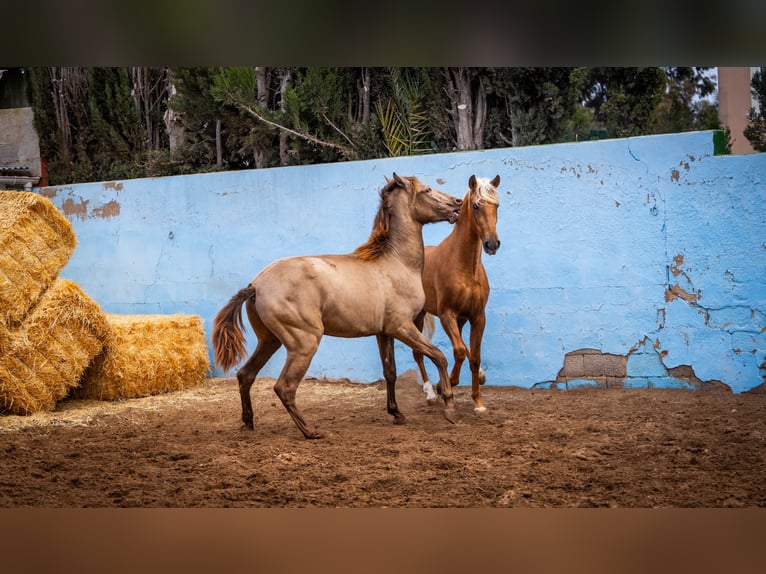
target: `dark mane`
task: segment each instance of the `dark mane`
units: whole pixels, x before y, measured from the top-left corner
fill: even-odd
[[[391,216],[390,211],[391,199],[391,193],[398,185],[395,180],[391,180],[379,191],[380,199],[380,206],[375,218],[372,231],[367,241],[354,250],[353,255],[365,261],[373,261],[378,259],[385,251],[389,241],[389,228]]]

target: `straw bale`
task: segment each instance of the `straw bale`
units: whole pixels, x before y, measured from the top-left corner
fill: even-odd
[[[100,353],[108,333],[108,326],[105,315],[97,304],[85,294],[77,284],[69,280],[58,278],[45,292],[29,313],[20,328],[10,332],[8,349],[0,356],[0,410],[19,415],[25,415],[45,410],[49,411],[77,385],[90,362]]]
[[[106,314],[109,330],[103,351],[93,362],[84,375],[79,387],[72,392],[74,397],[107,400],[144,397],[186,388],[204,381],[210,368],[205,334],[201,317],[196,315],[132,315]]]
[[[0,190],[0,352],[10,344],[10,331],[18,328],[31,307],[35,304],[45,290],[51,285],[70,258],[76,246],[76,238],[70,223],[48,198],[34,193]]]

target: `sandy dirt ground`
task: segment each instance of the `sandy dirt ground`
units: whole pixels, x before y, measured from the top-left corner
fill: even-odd
[[[766,394],[652,389],[589,389],[557,391],[485,386],[482,391],[489,412],[475,415],[468,386],[455,387],[459,420],[453,426],[442,417],[442,404],[427,404],[411,370],[399,378],[396,397],[408,423],[395,426],[385,409],[385,385],[309,379],[301,383],[296,400],[308,420],[327,435],[321,440],[305,440],[272,390],[272,379],[258,379],[252,389],[256,430],[248,431],[240,424],[240,402],[235,378],[210,379],[195,388],[154,397],[114,402],[65,399],[54,412],[23,417],[0,414],[0,507],[183,507],[339,507],[343,508],[468,507],[574,507],[671,508],[766,507]]]

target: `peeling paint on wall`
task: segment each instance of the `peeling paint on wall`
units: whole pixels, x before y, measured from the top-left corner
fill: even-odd
[[[682,365],[672,368],[666,367],[663,361],[663,353],[656,350],[661,346],[657,340],[650,348],[648,338],[644,338],[626,355],[604,353],[596,349],[583,348],[567,353],[564,358],[564,365],[558,373],[555,380],[537,383],[532,387],[540,389],[562,390],[586,387],[606,388],[669,388],[732,391],[729,387],[718,380],[703,381],[698,378],[692,366]]]
[[[89,201],[81,198],[79,203],[68,197],[62,204],[61,208],[65,216],[74,216],[80,219],[86,219],[88,210],[87,207]]]
[[[61,203],[61,209],[64,214],[69,217],[74,217],[80,220],[84,220],[88,218],[108,218],[120,216],[121,205],[115,200],[110,200],[89,210],[90,199],[85,199],[79,196],[79,201],[69,197]],[[50,199],[54,199],[57,195],[56,188],[45,188],[41,193]]]
[[[104,190],[109,190],[111,189],[117,191],[122,191],[124,187],[122,182],[116,182],[112,181],[110,182],[106,182],[102,185]]]
[[[120,204],[113,200],[101,206],[97,207],[92,210],[92,217],[98,217],[105,218],[118,216],[120,213]]]

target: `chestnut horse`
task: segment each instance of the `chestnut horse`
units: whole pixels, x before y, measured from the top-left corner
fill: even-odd
[[[448,236],[437,246],[426,246],[423,279],[426,300],[423,311],[416,319],[416,323],[422,331],[426,314],[438,316],[444,329],[452,344],[455,361],[450,376],[450,386],[458,385],[462,363],[468,358],[472,376],[472,395],[475,405],[475,412],[485,412],[486,408],[481,398],[480,386],[485,383],[485,374],[480,365],[482,339],[485,326],[485,308],[489,297],[490,287],[482,259],[482,249],[489,255],[494,255],[500,246],[496,228],[499,201],[497,190],[500,180],[499,175],[492,179],[469,177],[469,189],[465,195],[457,222]],[[413,353],[423,384],[423,389],[428,400],[435,398],[423,361],[423,354],[416,350]],[[470,324],[470,350],[466,347],[461,334],[467,320]]]
[[[282,258],[267,266],[220,310],[214,320],[212,338],[216,363],[226,371],[239,362],[246,354],[241,308],[243,303],[250,323],[258,339],[257,349],[237,373],[242,407],[242,422],[253,430],[253,413],[250,390],[259,371],[283,344],[286,349],[286,362],[274,386],[275,392],[299,429],[307,439],[320,438],[323,434],[308,425],[296,404],[296,392],[324,335],[352,338],[376,335],[387,389],[387,412],[393,416],[395,425],[406,422],[397,405],[395,397],[396,369],[394,357],[394,338],[429,357],[438,368],[447,421],[455,422],[455,404],[448,380],[446,356],[423,335],[414,322],[425,301],[421,277],[424,258],[422,225],[440,221],[454,222],[462,200],[430,187],[414,177],[401,177],[395,174],[380,191],[380,205],[369,240],[350,254]]]

